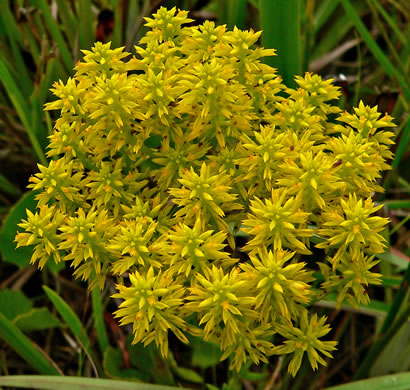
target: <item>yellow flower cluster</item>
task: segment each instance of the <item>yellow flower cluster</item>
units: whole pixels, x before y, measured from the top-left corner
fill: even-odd
[[[188,334],[218,343],[225,358],[231,358],[231,367],[239,370],[249,357],[254,363],[265,362],[271,354],[294,354],[288,370],[295,375],[306,352],[314,370],[335,347],[335,342],[318,340],[330,331],[325,319],[309,313],[308,307],[315,293],[313,271],[320,272],[325,280],[319,289],[337,292],[339,305],[344,298],[353,304],[368,302],[365,286],[380,283],[379,275],[370,270],[377,262],[373,256],[384,251],[385,243],[380,233],[388,220],[375,215],[381,206],[375,206],[371,195],[382,190],[377,181],[392,155],[389,150],[394,134],[383,129],[394,126],[390,117],[360,103],[354,114],[342,113],[335,103],[341,92],[331,82],[309,73],[296,79],[298,89],[285,88],[274,69],[261,62],[263,57],[274,55],[274,51],[254,47],[261,32],[230,30],[208,21],[199,26],[183,26],[190,22],[186,12],[161,8],[146,24],[151,29],[136,48],[137,57],[98,42],[77,65],[74,78],[54,84],[53,91],[58,99],[46,105],[46,109],[62,111],[50,140],[48,156],[53,160],[31,179],[30,187],[36,190],[39,209],[19,225],[24,231],[16,236],[17,246],[34,245],[32,261],[42,268],[48,260],[71,262],[77,276],[89,281],[91,288],[105,286],[107,273],[118,278],[116,298],[124,300],[116,314],[123,324],[133,324],[134,342],[156,343],[165,357],[168,350],[167,332],[171,331],[184,343]],[[275,333],[284,344],[275,346]]]

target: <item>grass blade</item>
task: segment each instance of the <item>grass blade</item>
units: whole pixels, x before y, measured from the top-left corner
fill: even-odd
[[[41,349],[33,344],[28,337],[23,334],[21,330],[19,330],[17,326],[10,322],[4,315],[0,313],[0,335],[9,345],[13,349],[38,372],[45,375],[61,375],[55,364],[47,356]]]
[[[27,132],[31,142],[36,155],[40,163],[47,166],[47,161],[44,155],[43,151],[30,123],[30,119],[31,115],[29,111],[28,105],[26,101],[22,95],[18,87],[12,77],[8,69],[0,57],[0,80],[3,84],[10,99],[21,121]]]
[[[294,75],[302,75],[302,55],[300,27],[300,0],[288,0],[284,2],[281,0],[260,0],[260,13],[261,27],[263,31],[262,38],[262,43],[265,48],[272,48],[277,50],[277,56],[267,58],[265,62],[269,65],[277,68],[279,73],[283,78],[284,83],[289,87],[295,87]]]
[[[342,385],[327,388],[324,390],[393,390],[408,390],[410,387],[410,374],[408,371],[407,373],[403,373],[373,378],[368,379],[354,382],[347,383]]]
[[[84,41],[85,47],[80,47],[80,49],[90,49],[94,40],[94,36],[92,28],[93,25],[91,7],[91,0],[83,0],[79,2],[79,32],[82,37]]]
[[[92,362],[96,362],[93,351],[92,351],[90,342],[86,332],[82,325],[81,321],[75,313],[70,307],[57,293],[46,286],[43,286],[43,288],[46,293],[48,297],[56,308],[58,312],[72,332],[77,337],[85,351],[92,361]]]
[[[246,14],[247,0],[228,0],[227,19],[227,23],[228,29],[233,29],[235,25],[237,28],[241,29],[245,28],[245,18]]]
[[[399,165],[404,155],[407,151],[409,147],[410,143],[410,116],[407,120],[407,123],[402,135],[401,134],[400,142],[397,148],[394,159],[392,165],[393,169],[397,168]]]
[[[75,16],[68,6],[68,2],[64,0],[56,0],[58,8],[58,13],[62,23],[66,35],[68,39],[68,41],[71,46],[72,51],[75,55],[76,44],[75,43],[79,36],[77,29],[78,22]]]
[[[409,86],[404,75],[399,72],[393,65],[373,38],[361,20],[359,16],[356,12],[350,0],[340,0],[345,10],[349,17],[353,22],[356,28],[370,50],[381,65],[385,71],[391,78],[396,79],[402,89],[402,92],[405,96],[407,100],[410,100],[410,91]]]
[[[42,14],[48,29],[56,44],[61,54],[62,60],[65,66],[67,71],[71,74],[74,66],[74,61],[72,55],[71,55],[60,29],[57,23],[54,19],[51,13],[49,6],[45,0],[33,0],[34,5],[42,11]]]
[[[21,195],[21,190],[9,181],[4,175],[0,173],[0,187],[3,191],[8,193],[12,195],[17,195],[17,196]]]
[[[102,355],[103,355],[109,344],[108,338],[104,322],[104,315],[101,300],[101,296],[100,292],[98,288],[94,288],[91,292],[92,297],[93,315],[95,330],[96,328],[97,338]]]
[[[116,380],[66,376],[62,377],[37,376],[33,375],[16,375],[14,376],[6,376],[0,377],[0,386],[7,386],[24,388],[54,390],[56,389],[63,390],[82,389],[87,390],[110,390],[114,389],[119,390],[170,390],[183,389],[180,387],[175,387],[159,385],[121,381]]]
[[[122,36],[123,32],[122,10],[123,4],[117,0],[113,0],[112,2],[112,6],[114,10],[114,21],[113,34],[112,47],[120,47],[122,43],[124,41]]]
[[[315,13],[313,23],[315,32],[317,32],[328,20],[332,15],[336,9],[339,4],[339,0],[324,0],[318,5],[318,9]]]
[[[388,313],[384,321],[379,335],[376,341],[372,345],[366,356],[364,358],[355,374],[354,379],[360,379],[366,377],[374,362],[395,334],[399,331],[401,327],[408,319],[410,315],[410,308],[409,304],[397,319],[396,318],[409,290],[410,280],[410,263],[408,263],[407,269]]]

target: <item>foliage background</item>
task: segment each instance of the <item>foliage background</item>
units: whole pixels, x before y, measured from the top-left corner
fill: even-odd
[[[409,233],[410,184],[409,159],[410,122],[408,116],[410,97],[409,87],[410,4],[404,0],[334,0],[312,1],[239,0],[131,1],[120,0],[82,1],[48,0],[14,1],[0,0],[0,219],[1,223],[0,246],[2,257],[0,264],[0,374],[58,374],[58,370],[50,361],[49,356],[66,375],[93,376],[97,372],[110,378],[138,378],[144,381],[169,385],[182,384],[188,387],[205,388],[205,383],[220,387],[227,382],[230,388],[299,388],[309,383],[311,390],[362,378],[408,371],[410,366],[409,281]],[[293,75],[311,70],[327,78],[332,76],[343,91],[342,108],[350,109],[362,99],[369,105],[379,105],[379,111],[391,113],[398,125],[393,170],[384,176],[381,182],[386,191],[375,200],[384,202],[383,216],[388,216],[393,221],[385,235],[391,245],[389,251],[381,256],[380,271],[384,274],[383,287],[373,290],[373,301],[369,307],[356,309],[346,306],[337,312],[333,301],[319,302],[320,313],[328,315],[334,329],[333,338],[339,340],[339,352],[329,366],[312,374],[306,364],[292,383],[275,359],[266,367],[248,367],[237,374],[227,374],[225,363],[217,365],[218,353],[210,344],[194,344],[192,349],[185,349],[176,343],[175,356],[167,361],[161,360],[154,348],[131,347],[124,332],[112,318],[113,305],[108,300],[109,290],[102,297],[88,291],[85,285],[72,280],[71,272],[63,267],[52,267],[41,273],[27,264],[29,253],[26,248],[16,251],[12,242],[17,223],[34,204],[33,194],[25,194],[29,176],[37,171],[36,162],[46,163],[44,154],[54,118],[42,110],[43,104],[52,99],[49,89],[55,80],[68,78],[83,49],[89,49],[95,40],[112,41],[112,47],[124,46],[130,51],[145,31],[142,16],[148,16],[162,5],[191,10],[190,16],[200,23],[207,19],[232,27],[263,29],[262,45],[278,49],[278,54],[269,65],[277,67],[288,85],[293,86]],[[39,353],[33,343],[41,347],[44,353]]]

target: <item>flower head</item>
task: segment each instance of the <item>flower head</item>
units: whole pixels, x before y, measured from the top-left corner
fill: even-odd
[[[326,366],[327,364],[319,352],[327,357],[331,358],[333,356],[328,352],[335,350],[336,341],[322,341],[318,339],[327,334],[330,330],[329,325],[325,325],[326,317],[322,316],[319,320],[316,313],[309,320],[307,310],[304,310],[300,318],[300,326],[296,327],[287,323],[276,326],[275,330],[286,339],[284,345],[273,347],[273,353],[278,354],[294,353],[288,368],[289,373],[295,376],[301,364],[304,355],[306,352],[312,368],[315,370],[318,368],[318,363]]]

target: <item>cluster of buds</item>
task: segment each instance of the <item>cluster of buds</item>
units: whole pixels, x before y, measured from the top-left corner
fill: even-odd
[[[335,290],[339,305],[346,298],[352,305],[368,302],[365,286],[380,283],[380,275],[371,271],[386,246],[380,232],[389,220],[374,214],[382,207],[374,205],[372,194],[383,189],[376,183],[392,155],[389,150],[395,133],[383,129],[394,126],[390,117],[360,103],[354,114],[343,113],[336,105],[340,92],[331,82],[309,73],[296,79],[298,89],[285,88],[274,69],[261,62],[263,57],[275,55],[274,51],[255,47],[261,32],[230,30],[208,21],[199,26],[183,26],[191,21],[186,12],[162,8],[146,22],[150,30],[141,40],[136,56],[97,42],[76,66],[74,78],[55,84],[53,90],[58,99],[45,107],[49,110],[62,110],[49,144],[50,163],[31,179],[30,187],[37,191],[38,211],[28,213],[16,238],[17,246],[34,245],[32,261],[43,268],[47,261],[70,262],[77,276],[102,289],[113,278],[117,278],[117,298],[124,300],[116,312],[122,324],[132,324],[135,342],[156,343],[165,357],[168,351],[168,331],[172,332],[183,342],[188,343],[187,334],[220,344],[222,359],[230,358],[230,367],[239,370],[249,357],[254,363],[267,362],[270,355],[293,354],[288,370],[295,376],[305,352],[314,370],[335,348],[336,342],[320,340],[331,330],[324,317],[318,318],[311,306],[313,297]],[[315,282],[313,270],[325,279],[321,285]]]

